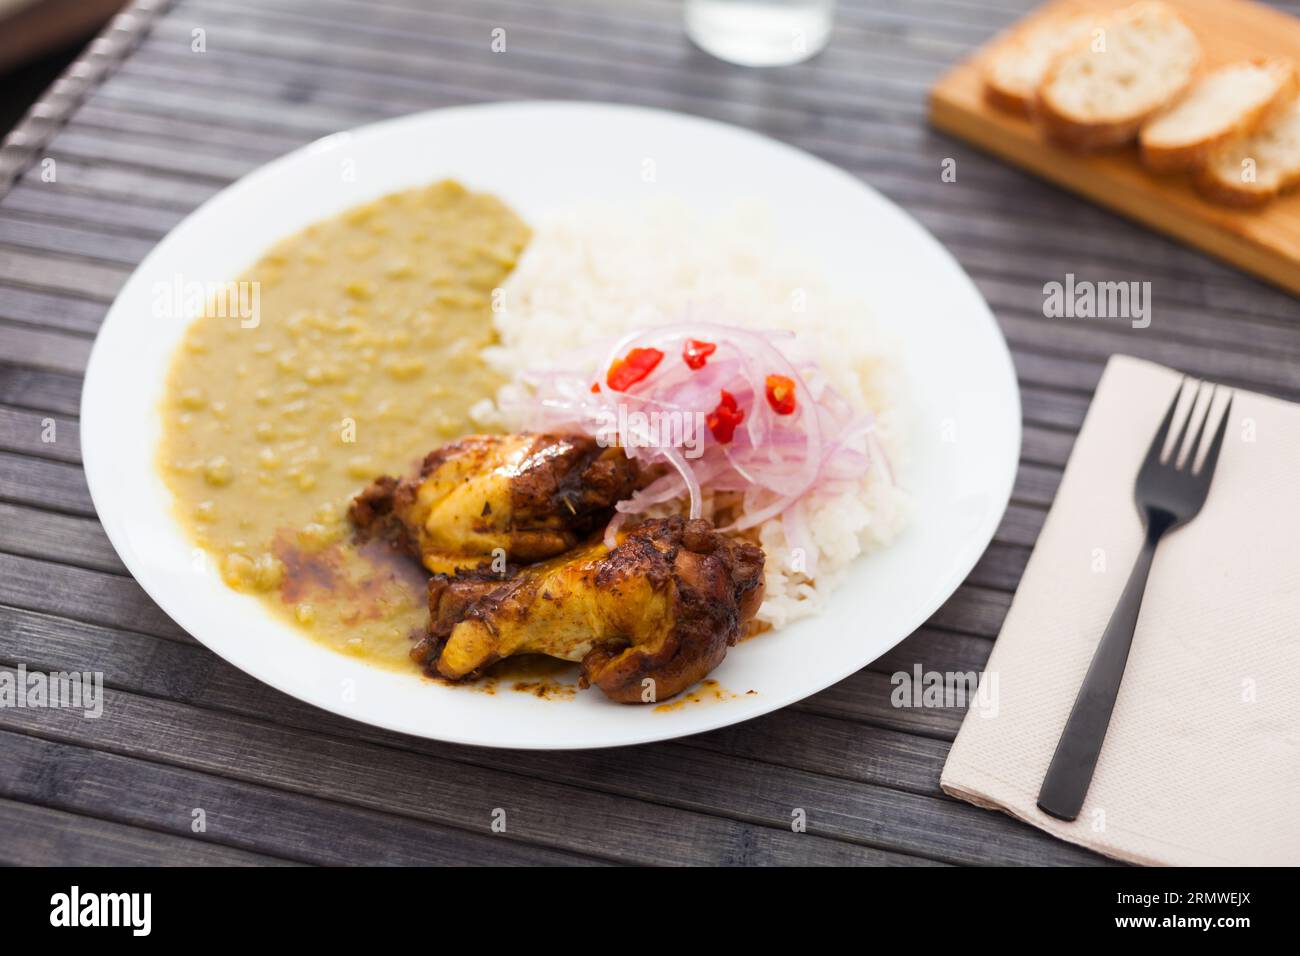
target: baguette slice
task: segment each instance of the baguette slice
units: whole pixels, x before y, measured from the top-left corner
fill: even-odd
[[[1050,136],[1080,150],[1121,146],[1134,138],[1144,122],[1189,88],[1202,55],[1195,35],[1170,7],[1161,2],[1140,2],[1103,20],[1098,39],[1062,54],[1050,66],[1039,89],[1038,112]]]
[[[1265,203],[1291,187],[1300,184],[1300,99],[1293,99],[1290,104],[1271,115],[1262,127],[1253,133],[1218,150],[1198,173],[1195,183],[1210,198],[1232,205],[1251,206]],[[1253,170],[1253,176],[1247,176],[1247,170]]]
[[[1085,40],[1099,18],[1079,12],[1067,12],[1060,16],[1052,15],[1015,30],[996,46],[985,67],[985,94],[990,103],[1003,110],[1026,115],[1032,113],[1039,87],[1048,68],[1056,57]]]
[[[1294,97],[1296,89],[1295,69],[1291,62],[1283,59],[1259,59],[1229,65],[1210,73],[1195,84],[1184,98],[1167,111],[1149,120],[1140,132],[1141,158],[1149,168],[1158,172],[1170,172],[1193,169],[1202,165],[1213,151],[1231,141],[1251,132],[1272,112]]]

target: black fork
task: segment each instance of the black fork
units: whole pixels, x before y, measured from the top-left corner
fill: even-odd
[[[1194,469],[1202,438],[1214,404],[1215,390],[1213,385],[1188,450],[1184,451],[1184,440],[1193,419],[1197,417],[1201,387],[1196,387],[1186,416],[1166,460],[1161,462],[1169,433],[1187,379],[1182,380],[1136,477],[1135,498],[1145,526],[1144,542],[1127,583],[1096,650],[1037,796],[1039,809],[1066,822],[1076,819],[1086,796],[1104,740],[1127,661],[1153,556],[1163,535],[1193,519],[1200,512],[1211,483],[1227,427],[1232,401],[1231,394],[1200,468]]]

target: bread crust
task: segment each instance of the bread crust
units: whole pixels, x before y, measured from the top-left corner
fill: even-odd
[[[1168,173],[1192,170],[1203,166],[1213,153],[1229,142],[1249,134],[1295,98],[1298,88],[1295,68],[1291,62],[1280,58],[1260,58],[1247,61],[1257,66],[1266,67],[1278,75],[1278,86],[1273,96],[1239,116],[1236,121],[1216,134],[1193,142],[1176,145],[1164,145],[1150,142],[1140,133],[1140,152],[1143,163],[1153,172]],[[1243,64],[1233,64],[1223,69],[1229,69]]]
[[[1007,85],[1001,81],[997,67],[1008,57],[1020,55],[1032,36],[1045,27],[1056,26],[1062,29],[1072,29],[1084,19],[1095,20],[1081,6],[1063,8],[1049,17],[1038,17],[1016,26],[994,41],[990,55],[984,63],[983,72],[985,99],[994,107],[1007,112],[1030,116],[1035,112],[1038,89],[1034,88],[1023,92],[1018,86]],[[1068,52],[1068,48],[1059,52]],[[1080,39],[1081,44],[1087,39]]]
[[[999,85],[991,76],[986,74],[985,90],[985,98],[994,107],[1003,111],[1027,116],[1031,114],[1033,105],[1033,99],[1023,96],[1007,87]]]
[[[1145,115],[1128,120],[1100,123],[1078,121],[1057,109],[1047,100],[1040,97],[1037,103],[1036,113],[1045,132],[1052,141],[1078,151],[1098,151],[1123,147],[1135,139],[1142,125],[1148,119]]]
[[[1221,165],[1212,160],[1195,170],[1193,182],[1198,191],[1207,198],[1219,203],[1236,207],[1257,207],[1267,203],[1300,184],[1300,154],[1275,182],[1265,183],[1256,182],[1246,183],[1237,177],[1221,175]],[[1256,133],[1265,132],[1272,122],[1287,122],[1290,114],[1299,108],[1294,95],[1287,103],[1274,109]],[[1237,143],[1244,156],[1250,150],[1249,135],[1240,141],[1234,140],[1220,148],[1237,150]]]
[[[1053,98],[1051,91],[1062,67],[1080,48],[1074,47],[1057,56],[1047,71],[1039,87],[1034,111],[1045,132],[1052,139],[1075,150],[1088,151],[1121,147],[1135,139],[1144,123],[1168,104],[1183,96],[1195,81],[1203,58],[1198,46],[1196,61],[1182,84],[1172,90],[1164,102],[1152,108],[1107,120],[1089,120],[1077,116]],[[1156,0],[1145,0],[1111,15],[1106,24],[1121,24],[1143,12],[1157,11],[1188,30],[1186,23],[1167,5]]]
[[[1200,168],[1193,177],[1194,185],[1205,197],[1225,205],[1247,208],[1262,206],[1300,185],[1300,164],[1280,178],[1276,184],[1264,186],[1257,182],[1248,184],[1218,175],[1208,166]]]
[[[1252,184],[1248,187],[1244,184],[1236,184],[1229,180],[1224,180],[1202,167],[1193,178],[1198,191],[1206,198],[1218,203],[1239,208],[1256,208],[1267,204],[1281,193],[1281,188],[1261,188],[1256,184]]]

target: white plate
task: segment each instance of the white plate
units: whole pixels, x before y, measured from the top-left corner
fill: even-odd
[[[1008,350],[984,301],[960,267],[926,231],[898,207],[844,172],[791,147],[738,128],[678,114],[612,105],[540,102],[467,107],[418,114],[332,136],[275,161],[222,191],[182,222],[142,263],[119,294],[98,336],[87,371],[82,407],[82,445],[88,483],[103,525],[123,561],[145,590],[178,624],[232,664],[282,691],[340,715],[410,734],[476,745],[527,748],[579,748],[634,744],[706,731],[772,711],[833,684],[883,654],[926,620],[959,585],[989,542],[1008,501],[1020,450],[1019,394]],[[594,690],[563,701],[504,691],[489,695],[377,669],[323,648],[272,617],[256,599],[235,593],[193,559],[193,546],[170,513],[169,495],[155,467],[165,370],[186,323],[152,318],[155,283],[229,280],[245,270],[273,241],[362,201],[444,177],[499,195],[529,222],[578,202],[633,199],[660,191],[710,210],[759,196],[770,206],[779,228],[822,261],[838,286],[873,303],[876,320],[900,338],[913,415],[907,484],[918,506],[909,529],[895,545],[857,563],[822,615],[744,643],[713,673],[724,689],[747,695],[664,710],[611,704]],[[656,174],[649,184],[642,175],[650,161]]]

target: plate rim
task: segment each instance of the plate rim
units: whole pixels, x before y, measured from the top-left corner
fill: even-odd
[[[327,134],[260,165],[213,194],[178,221],[132,270],[106,311],[88,357],[79,409],[82,445],[82,468],[95,512],[111,544],[136,584],[176,625],[231,666],[283,694],[340,717],[401,734],[459,745],[498,749],[543,750],[580,750],[639,745],[705,733],[769,714],[814,695],[859,671],[912,635],[961,587],[992,541],[1010,503],[1023,443],[1022,405],[1020,387],[1009,345],[989,304],[957,258],[916,217],[866,181],[818,155],[753,129],[698,115],[655,107],[599,101],[542,99],[536,100],[506,100],[435,108],[386,118]],[[687,730],[647,721],[646,729],[618,741],[595,739],[563,742],[490,740],[458,732],[458,725],[417,730],[382,715],[352,713],[309,688],[269,678],[263,670],[235,661],[218,647],[183,625],[174,611],[175,602],[147,583],[137,571],[132,548],[120,549],[112,528],[117,522],[105,520],[101,502],[112,504],[102,482],[102,465],[92,466],[97,441],[85,441],[98,420],[91,383],[107,375],[102,336],[132,280],[161,255],[169,238],[229,194],[270,176],[335,137],[367,135],[394,126],[449,114],[521,109],[638,113],[719,129],[810,162],[893,209],[913,226],[922,241],[952,268],[954,277],[978,304],[980,320],[988,323],[997,346],[996,352],[1010,386],[1009,426],[1014,450],[993,497],[997,505],[968,537],[981,543],[966,561],[958,563],[936,593],[941,594],[888,647],[843,671],[817,677],[815,687],[779,696],[764,695],[759,709],[742,713],[728,708],[713,708]],[[358,666],[383,673],[383,669],[356,660]]]

